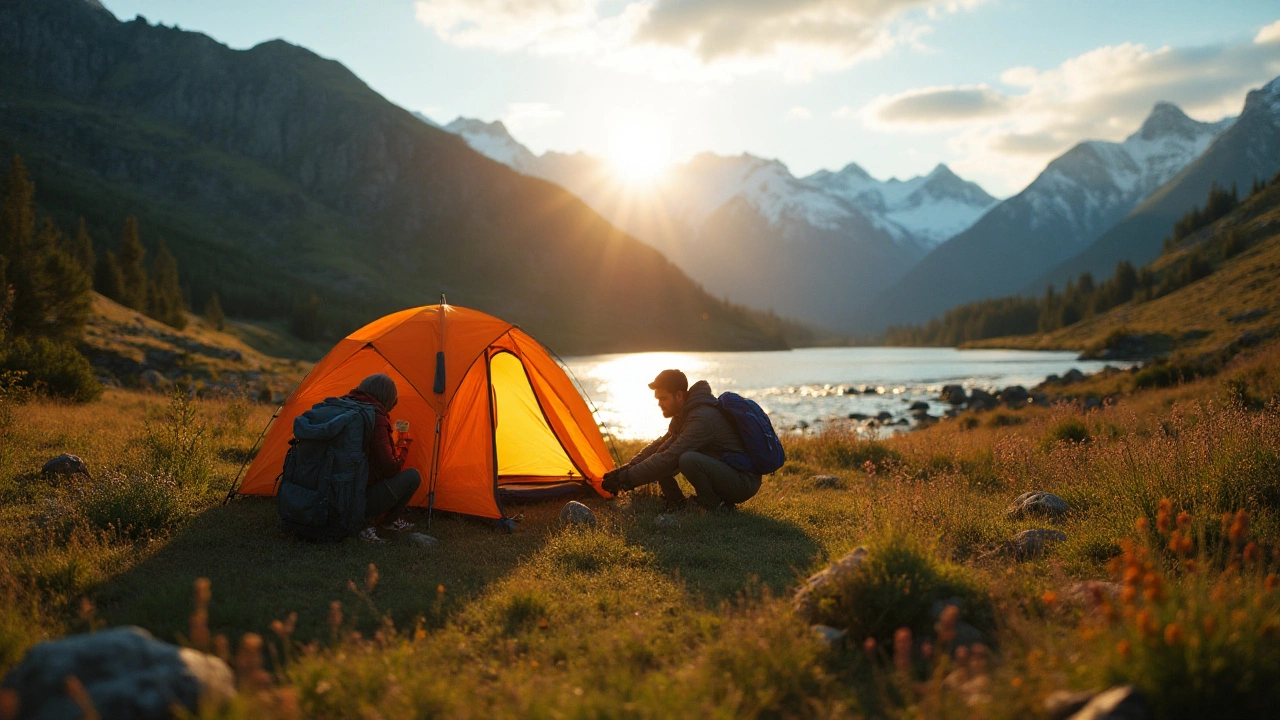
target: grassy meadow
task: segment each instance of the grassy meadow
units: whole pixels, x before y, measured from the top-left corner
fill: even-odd
[[[279,534],[270,500],[221,500],[272,409],[233,395],[204,400],[115,388],[88,406],[6,395],[0,419],[0,672],[41,639],[117,624],[140,624],[160,637],[224,654],[236,669],[243,692],[229,708],[207,708],[208,717],[662,717],[688,715],[723,717],[1036,717],[1050,692],[1132,682],[1145,691],[1158,717],[1248,717],[1280,701],[1280,595],[1275,592],[1280,519],[1280,348],[1269,346],[1243,353],[1217,375],[1169,387],[1121,392],[1117,401],[1087,412],[1080,403],[975,413],[879,442],[836,433],[791,438],[787,465],[735,514],[681,514],[674,525],[659,524],[656,498],[641,492],[623,502],[588,499],[600,522],[590,529],[560,524],[558,503],[526,505],[515,535],[496,534],[486,523],[443,515],[431,527],[439,546],[300,543]],[[819,596],[817,619],[849,634],[829,646],[795,616],[789,598],[806,577],[861,545],[872,549],[868,562]],[[1073,508],[1062,520],[1006,518],[1005,506],[1030,489],[1055,492]],[[1020,529],[1060,529],[1068,538],[1032,558],[1020,558],[1008,542]],[[85,457],[94,479],[54,480],[39,476],[42,463],[63,451]],[[947,599],[961,609],[938,615]]]

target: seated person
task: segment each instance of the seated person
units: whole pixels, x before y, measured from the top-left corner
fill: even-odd
[[[606,473],[602,488],[615,494],[657,481],[661,489],[664,511],[680,510],[687,502],[674,476],[678,471],[694,487],[696,503],[707,510],[732,510],[735,505],[754,497],[761,485],[761,475],[732,468],[719,459],[726,453],[744,453],[743,443],[734,424],[721,411],[708,383],[700,380],[689,388],[686,375],[677,369],[663,370],[648,387],[652,389],[664,416],[671,419],[667,433],[644,448],[624,466]]]
[[[398,391],[394,382],[389,376],[380,373],[366,377],[345,398],[372,406],[376,412],[372,436],[366,439],[369,463],[369,475],[366,493],[366,518],[370,524],[359,536],[368,543],[380,544],[388,542],[378,535],[375,525],[381,525],[384,530],[405,531],[415,528],[414,524],[402,519],[401,515],[421,483],[421,474],[414,468],[402,469],[408,448],[404,446],[397,447],[392,436],[392,425],[388,414],[398,402]]]

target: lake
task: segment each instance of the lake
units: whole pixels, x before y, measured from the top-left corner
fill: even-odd
[[[885,410],[896,418],[907,418],[910,404],[919,400],[930,403],[930,414],[939,415],[949,406],[937,400],[942,385],[955,384],[992,391],[1012,385],[1035,386],[1051,374],[1062,374],[1073,367],[1090,374],[1105,366],[1105,362],[1077,360],[1077,353],[1006,350],[958,350],[951,348],[912,348],[861,347],[855,348],[818,348],[764,352],[661,352],[570,357],[564,361],[596,408],[603,429],[619,438],[654,438],[666,431],[668,420],[663,418],[647,385],[664,368],[677,368],[685,372],[691,382],[706,379],[716,394],[730,390],[757,401],[770,414],[777,430],[819,429],[837,418],[847,418],[851,412],[874,416]]]

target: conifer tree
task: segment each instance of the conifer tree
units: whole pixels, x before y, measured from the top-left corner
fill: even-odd
[[[121,295],[118,302],[128,307],[145,313],[148,309],[148,281],[143,262],[146,253],[139,239],[136,217],[131,216],[126,219],[120,248],[117,258],[122,278]]]
[[[5,182],[3,206],[0,216],[0,256],[6,257],[11,266],[19,262],[19,257],[27,251],[34,238],[35,229],[34,184],[30,181],[25,166],[20,157],[15,155],[12,161],[10,173]]]
[[[151,317],[178,329],[184,329],[187,323],[181,287],[179,281],[177,261],[161,239],[151,266],[151,273],[147,287],[148,313]]]
[[[67,247],[67,251],[87,275],[92,278],[95,274],[96,259],[92,239],[87,230],[85,220],[81,216],[75,237]]]
[[[225,316],[217,293],[213,291],[204,305],[204,315],[209,326],[219,331],[223,331],[225,324]]]
[[[94,285],[96,290],[103,295],[117,302],[121,302],[123,297],[123,277],[115,253],[109,250],[104,252],[102,259],[97,263],[96,268]]]

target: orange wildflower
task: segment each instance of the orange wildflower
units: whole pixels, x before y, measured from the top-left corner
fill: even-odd
[[[1139,517],[1136,522],[1135,526],[1138,532],[1144,534],[1148,531],[1150,526],[1148,520],[1143,517]]]
[[[1050,590],[1042,594],[1041,599],[1044,604],[1049,607],[1054,607],[1058,601],[1058,596],[1054,591]]]
[[[1122,640],[1117,643],[1116,648],[1117,653],[1124,659],[1129,659],[1132,654],[1132,648],[1131,643],[1127,640]]]
[[[1264,581],[1264,587],[1267,592],[1271,592],[1275,590],[1280,583],[1280,578],[1274,573],[1272,573],[1267,575]]]
[[[1248,513],[1242,509],[1237,512],[1228,531],[1228,536],[1234,544],[1240,544],[1247,537],[1249,517]]]
[[[1172,524],[1172,504],[1170,499],[1164,498],[1158,503],[1157,518],[1157,528],[1161,534],[1166,534],[1171,530]]]
[[[1185,634],[1181,626],[1175,622],[1167,625],[1164,632],[1164,638],[1167,645],[1174,646],[1182,643],[1185,638]]]
[[[1186,511],[1182,511],[1177,515],[1176,524],[1178,528],[1185,528],[1190,525],[1192,518],[1191,514]]]
[[[1259,559],[1260,555],[1259,549],[1256,543],[1250,542],[1245,545],[1242,555],[1245,562],[1253,562]]]
[[[1139,611],[1135,619],[1135,623],[1140,633],[1145,637],[1154,635],[1160,631],[1154,619],[1153,612],[1149,609],[1144,609]]]
[[[1217,626],[1217,620],[1215,616],[1211,615],[1205,615],[1202,620],[1202,627],[1206,636],[1211,636],[1216,632]]]

